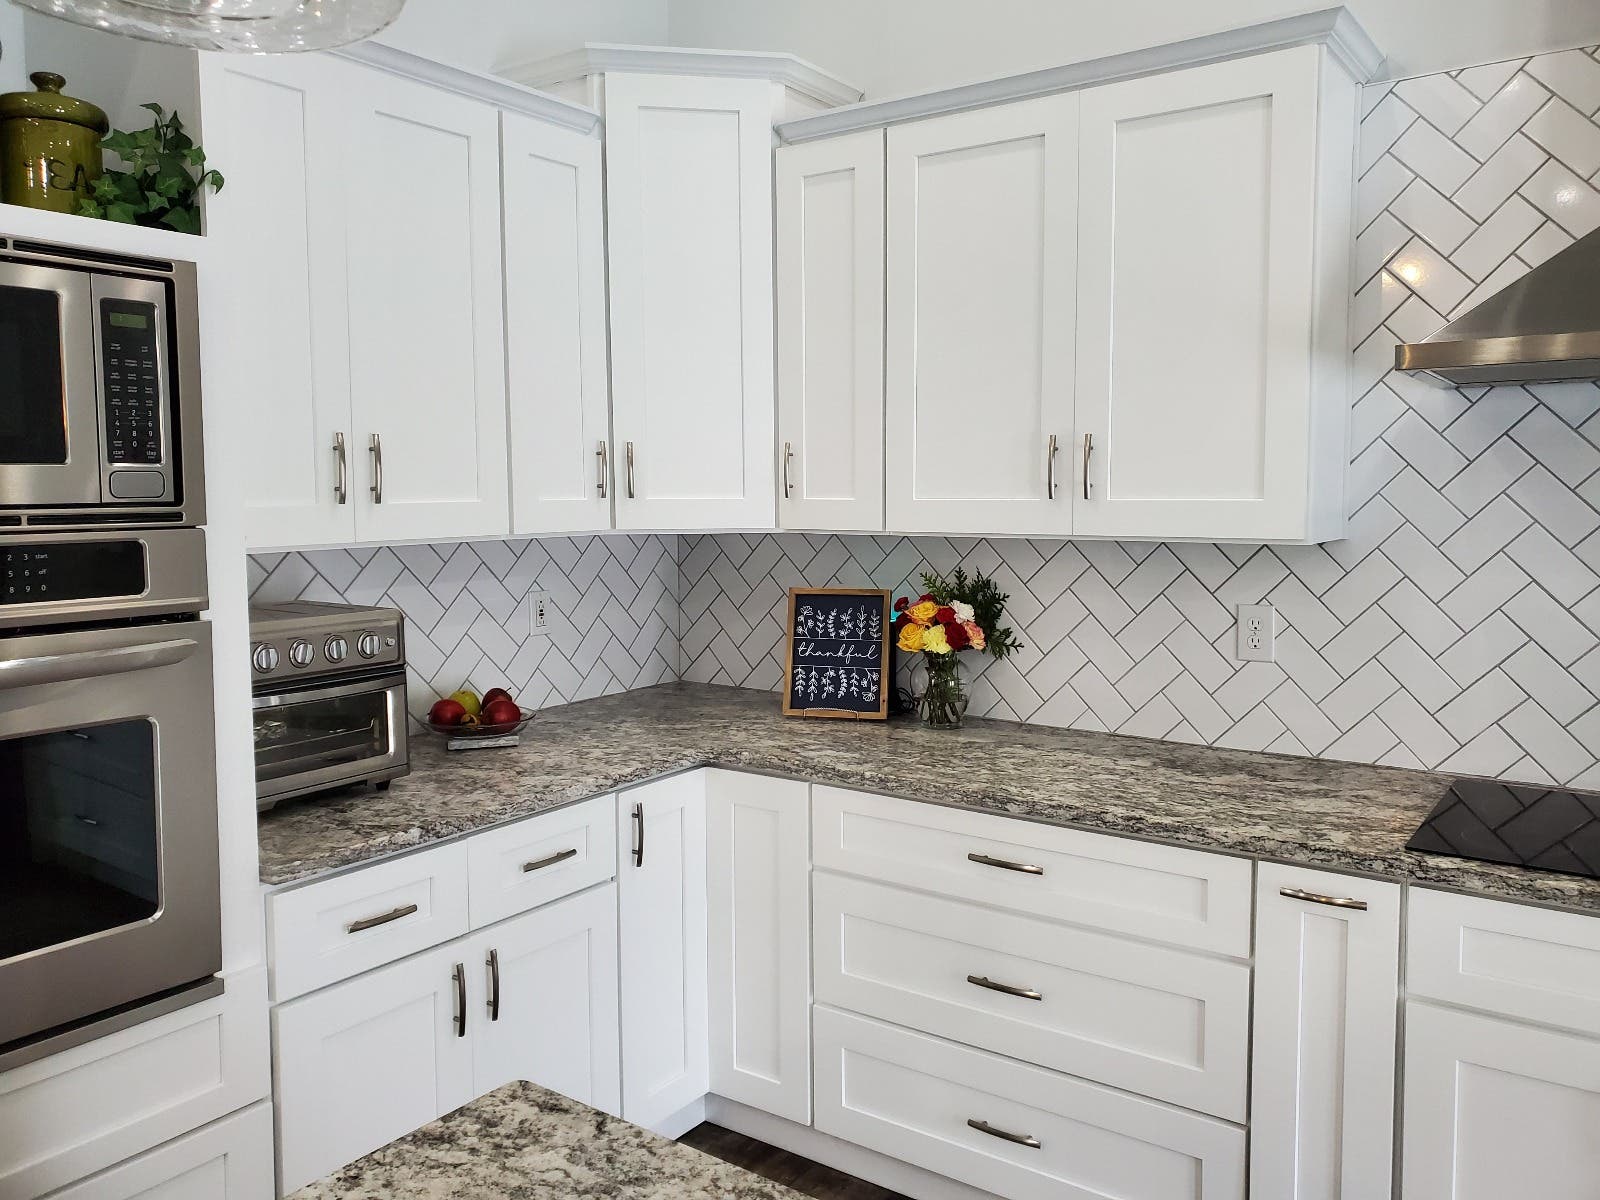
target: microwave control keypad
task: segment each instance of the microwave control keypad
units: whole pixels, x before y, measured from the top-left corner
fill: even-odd
[[[159,333],[156,305],[116,299],[101,300],[102,367],[105,390],[106,449],[107,461],[113,464],[157,464],[162,461],[161,394],[157,340]]]

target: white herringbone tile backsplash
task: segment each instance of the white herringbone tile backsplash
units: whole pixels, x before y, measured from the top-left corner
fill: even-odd
[[[253,556],[248,569],[252,601],[303,599],[396,607],[405,614],[410,710],[420,720],[435,698],[467,685],[479,692],[505,685],[525,707],[538,708],[676,679],[678,670],[675,537],[610,534],[584,537],[330,550]],[[550,594],[550,632],[532,636],[529,597],[536,590]]]
[[[1600,787],[1600,389],[1590,383],[1450,391],[1391,372],[1395,343],[1421,337],[1600,224],[1600,69],[1594,49],[1559,53],[1368,88],[1362,132],[1349,538],[1314,548],[780,535],[681,538],[681,652],[684,678],[776,688],[787,587],[872,584],[912,592],[924,566],[979,565],[1004,581],[1025,651],[986,670],[973,689],[975,713],[1221,745]],[[1268,598],[1287,624],[1273,665],[1233,660],[1234,607]]]

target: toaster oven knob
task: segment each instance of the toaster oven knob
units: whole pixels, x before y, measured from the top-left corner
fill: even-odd
[[[346,658],[348,651],[348,644],[345,638],[336,635],[328,637],[324,645],[324,656],[331,663],[340,663]]]
[[[279,653],[275,646],[268,643],[257,644],[253,652],[252,662],[256,671],[263,673],[268,673],[276,669],[279,663]]]
[[[297,668],[303,668],[310,665],[315,660],[315,649],[309,642],[302,639],[298,639],[291,643],[289,651],[290,662]]]
[[[369,631],[361,634],[357,642],[357,650],[363,658],[374,658],[381,650],[381,640],[378,634]]]

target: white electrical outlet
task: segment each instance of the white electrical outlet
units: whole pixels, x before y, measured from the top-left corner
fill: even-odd
[[[548,592],[538,591],[529,594],[529,630],[531,636],[544,636],[550,633],[555,614]]]
[[[1242,661],[1273,662],[1275,657],[1276,608],[1268,603],[1252,605],[1239,605],[1238,610],[1237,637],[1237,658]]]

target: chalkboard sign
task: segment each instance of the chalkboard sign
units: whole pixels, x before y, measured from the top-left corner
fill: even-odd
[[[789,592],[789,622],[782,712],[786,715],[882,720],[886,718],[892,681],[889,674],[890,592],[882,590],[858,589],[794,588]]]

